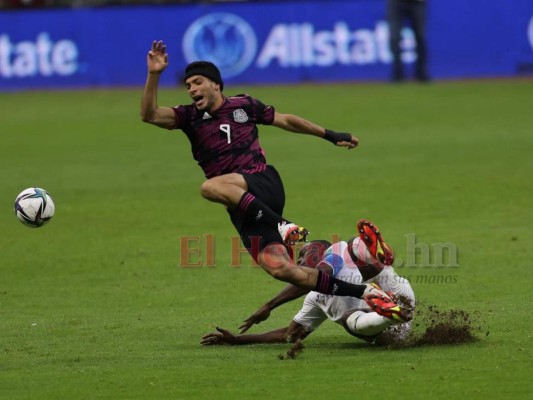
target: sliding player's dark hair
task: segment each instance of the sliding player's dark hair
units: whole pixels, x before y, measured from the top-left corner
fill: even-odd
[[[310,267],[316,267],[321,260],[325,251],[331,246],[330,242],[326,240],[314,240],[304,244],[304,245],[300,250],[298,254],[298,259],[297,261],[298,265]]]

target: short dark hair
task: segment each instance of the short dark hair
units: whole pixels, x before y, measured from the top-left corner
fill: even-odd
[[[301,266],[305,266],[313,268],[316,267],[321,260],[325,251],[331,246],[330,242],[326,240],[316,240],[305,243],[304,246],[299,250],[297,264]]]
[[[218,68],[214,63],[207,61],[194,61],[187,65],[185,69],[185,73],[184,82],[192,76],[196,75],[200,75],[205,77],[211,80],[220,85],[220,90],[222,91],[224,86],[221,74]]]

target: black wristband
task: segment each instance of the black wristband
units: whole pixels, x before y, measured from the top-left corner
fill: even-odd
[[[326,141],[327,140],[336,145],[339,142],[344,142],[342,141],[351,142],[352,138],[350,134],[348,133],[340,133],[327,129],[326,129],[323,137]]]

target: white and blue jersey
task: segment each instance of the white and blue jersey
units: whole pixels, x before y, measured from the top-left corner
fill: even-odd
[[[357,266],[349,252],[347,242],[342,241],[334,244],[326,250],[319,265],[328,265],[332,270],[335,278],[355,284],[370,283],[378,283],[384,291],[390,291],[399,296],[405,296],[415,305],[414,293],[407,279],[401,277],[396,274],[392,266],[374,265]],[[302,308],[293,319],[298,323],[306,327],[309,331],[313,331],[323,322],[328,319],[341,324],[343,312],[355,308],[371,311],[364,300],[352,297],[327,295],[312,291],[305,298]],[[360,244],[357,237],[353,242],[354,247]]]

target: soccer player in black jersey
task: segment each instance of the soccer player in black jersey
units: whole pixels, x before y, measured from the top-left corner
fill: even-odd
[[[302,118],[291,114],[283,114],[247,95],[223,96],[224,83],[218,69],[214,64],[204,61],[193,62],[186,67],[184,82],[193,104],[174,107],[161,107],[157,103],[158,78],[168,65],[166,47],[162,41],[154,41],[147,57],[148,74],[141,102],[141,117],[143,121],[167,129],[181,129],[187,136],[191,144],[193,156],[203,170],[206,178],[201,187],[201,195],[206,199],[226,206],[232,222],[239,233],[243,243],[253,257],[264,270],[276,279],[323,293],[362,298],[377,291],[382,295],[388,297],[385,293],[369,285],[356,285],[341,281],[316,269],[296,266],[285,247],[306,236],[306,231],[282,217],[285,200],[283,184],[277,171],[267,163],[258,139],[258,124],[272,125],[288,131],[316,136],[327,140],[338,146],[352,148],[358,146],[358,139],[351,134],[334,132]],[[377,229],[373,238],[378,248],[381,238]]]

